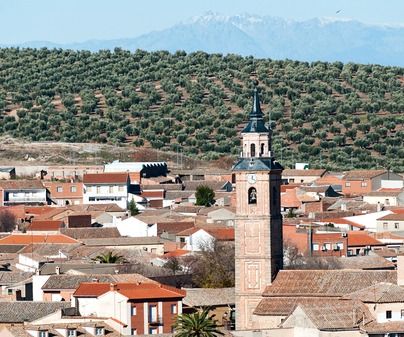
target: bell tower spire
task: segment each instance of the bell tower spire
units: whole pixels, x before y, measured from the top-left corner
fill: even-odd
[[[253,102],[252,110],[249,115],[249,120],[242,132],[242,143],[243,149],[240,157],[233,167],[236,178],[236,197],[235,248],[235,259],[236,281],[235,285],[236,303],[236,330],[247,330],[260,327],[255,322],[253,312],[260,300],[265,287],[271,283],[279,270],[283,267],[282,219],[280,204],[280,194],[281,176],[283,168],[275,159],[271,150],[271,144],[272,130],[266,127],[264,121],[264,115],[261,109],[258,87],[258,83],[254,81]]]

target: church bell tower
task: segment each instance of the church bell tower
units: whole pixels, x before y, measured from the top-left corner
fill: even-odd
[[[241,156],[232,168],[236,178],[236,195],[237,199],[235,233],[235,267],[236,277],[235,284],[236,306],[236,330],[249,330],[255,328],[252,315],[254,310],[259,302],[266,286],[271,284],[277,273],[283,266],[282,216],[280,209],[280,196],[281,176],[283,168],[275,159],[271,150],[271,144],[272,130],[265,125],[263,113],[260,106],[260,100],[257,86],[258,82],[254,81],[253,106],[249,116],[249,122],[242,132],[242,151]]]

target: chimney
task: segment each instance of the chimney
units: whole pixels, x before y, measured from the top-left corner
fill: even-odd
[[[110,283],[110,291],[116,291],[117,289],[117,285],[113,283]]]
[[[341,211],[347,211],[347,207],[346,203],[341,203]]]
[[[56,275],[60,275],[60,268],[61,267],[57,266],[56,265],[55,270]]]

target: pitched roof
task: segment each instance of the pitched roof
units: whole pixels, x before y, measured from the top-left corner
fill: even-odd
[[[61,234],[71,237],[75,239],[106,238],[115,238],[120,237],[120,233],[116,227],[91,227],[89,228],[63,228],[60,230]]]
[[[216,239],[216,240],[221,241],[234,241],[235,237],[235,232],[234,228],[213,228],[207,227],[203,229]]]
[[[188,221],[177,221],[173,222],[158,222],[157,225],[157,234],[160,235],[164,232],[171,234],[176,234],[184,230],[194,227],[194,222]]]
[[[119,285],[117,291],[129,299],[149,299],[172,298],[181,298],[185,297],[186,293],[185,291],[172,287],[161,284],[142,283],[140,284],[131,284],[131,287],[125,287],[119,290]]]
[[[315,326],[320,330],[348,330],[357,329],[362,325],[372,321],[373,317],[366,305],[359,301],[343,300],[330,300],[317,303],[303,304],[298,305],[304,312]]]
[[[30,322],[55,312],[63,308],[67,308],[72,305],[68,302],[37,302],[19,301],[14,302],[2,302],[0,306],[0,323],[17,323]]]
[[[296,188],[292,188],[294,189],[288,189],[283,193],[281,193],[281,206],[287,208],[298,208],[300,207],[302,203],[301,202],[297,196],[296,192]]]
[[[394,335],[394,333],[403,333],[404,331],[404,321],[389,321],[382,323],[378,323],[374,321],[367,324],[360,329],[367,332],[367,333],[371,333],[373,335]]]
[[[75,297],[97,297],[109,291],[113,288],[118,292],[129,299],[149,299],[172,298],[184,297],[186,293],[182,290],[172,287],[156,283],[112,283],[114,284],[106,283],[82,283],[77,289],[74,294]]]
[[[138,274],[116,274],[112,275],[106,274],[98,274],[76,275],[68,275],[51,275],[42,287],[43,290],[75,289],[77,289],[81,283],[92,284],[107,284],[119,282],[135,282],[133,283],[144,282],[153,283],[156,282],[142,275]]]
[[[363,231],[349,231],[348,234],[348,246],[352,247],[357,246],[384,246],[385,244],[378,240],[370,236],[367,232]]]
[[[388,196],[395,197],[399,195],[399,194],[404,192],[402,189],[398,189],[396,190],[390,190],[386,191],[386,190],[373,191],[363,195],[365,196],[363,197],[372,196],[383,196],[390,197]]]
[[[128,179],[128,173],[99,173],[97,174],[84,174],[83,177],[83,183],[86,184],[108,184],[112,183],[121,184],[126,184]]]
[[[305,170],[293,169],[284,169],[282,175],[283,176],[316,176],[320,177],[324,175],[326,171],[325,169],[309,169]]]
[[[326,297],[335,297],[344,295],[380,282],[384,282],[397,283],[397,275],[396,271],[390,270],[308,270],[281,270],[272,284],[266,287],[263,296],[299,296],[307,297],[311,296]]]
[[[192,252],[189,252],[191,251],[180,249],[176,249],[176,250],[168,252],[163,255],[164,258],[178,257],[186,255]]]
[[[354,171],[349,171],[345,173],[344,178],[346,180],[353,180],[370,179],[387,172],[386,170],[352,170]]]
[[[253,314],[257,315],[284,316],[289,315],[298,304],[311,304],[320,303],[326,301],[328,302],[331,299],[328,297],[270,297],[268,298],[263,298],[259,303],[255,309]]]
[[[343,297],[345,299],[356,299],[366,303],[404,303],[404,289],[396,284],[382,282],[354,292]]]
[[[11,285],[25,280],[31,277],[32,273],[19,271],[15,272],[6,271],[4,272],[0,272],[0,285]]]
[[[190,307],[208,306],[231,305],[235,304],[235,288],[185,288],[186,296],[183,300],[183,304],[184,304]]]
[[[367,255],[363,256],[359,256],[343,257],[338,258],[338,262],[343,269],[356,269],[369,270],[374,269],[372,270],[381,269],[395,269],[395,264],[387,260],[383,257],[378,255]],[[396,254],[395,256],[397,256],[397,252]]]
[[[28,230],[33,231],[57,231],[62,227],[64,226],[64,222],[60,220],[33,220],[29,226],[28,225]]]
[[[393,213],[384,216],[380,218],[377,219],[380,221],[404,221],[404,213]]]
[[[1,180],[0,183],[0,189],[8,190],[25,189],[45,189],[45,188],[40,180],[11,180],[5,181]]]
[[[12,234],[0,239],[0,245],[13,244],[13,245],[20,244],[24,244],[43,243],[54,244],[52,243],[69,244],[75,244],[79,242],[74,239],[64,235],[60,234],[54,234],[40,235],[36,234],[32,235],[26,234]]]
[[[86,245],[91,246],[122,246],[135,245],[158,244],[163,244],[163,240],[156,236],[155,237],[128,237],[106,238],[94,238],[84,239],[80,240]],[[0,242],[1,244],[1,239]]]

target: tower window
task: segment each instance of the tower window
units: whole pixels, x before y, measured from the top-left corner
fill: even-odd
[[[250,149],[250,153],[251,157],[255,157],[255,144],[251,144]]]
[[[248,203],[251,204],[256,204],[257,202],[257,192],[255,188],[253,187],[251,187],[248,191]]]
[[[262,142],[261,147],[260,156],[263,156],[264,154],[265,144],[263,143]]]

